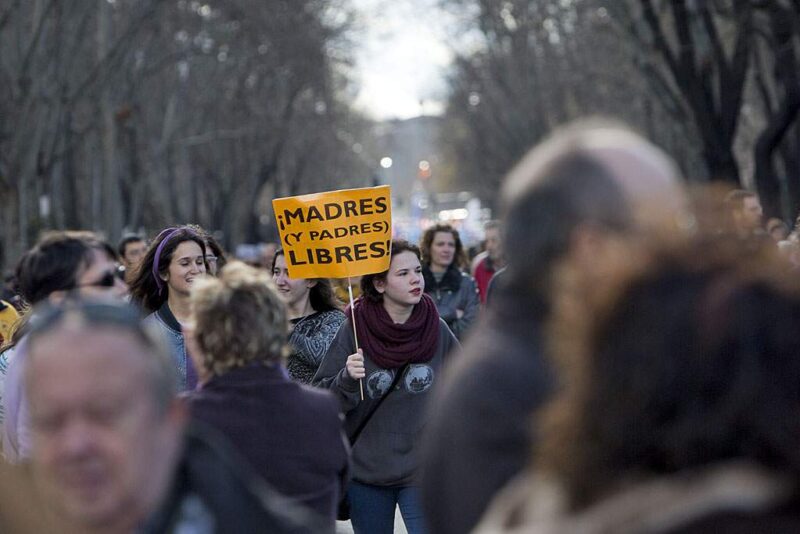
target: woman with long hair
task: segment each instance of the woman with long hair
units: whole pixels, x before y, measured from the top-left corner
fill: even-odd
[[[207,273],[205,238],[192,228],[187,226],[178,226],[164,229],[153,239],[130,285],[131,301],[149,315],[144,319],[157,325],[165,332],[179,374],[181,390],[190,390],[196,387],[198,379],[197,374],[187,353],[183,330],[183,325],[188,324],[191,318],[189,297],[193,283]]]
[[[352,480],[347,494],[352,525],[356,533],[383,534],[393,532],[395,510],[398,504],[409,534],[424,532],[418,488],[415,484],[417,448],[426,419],[426,407],[433,387],[448,355],[459,344],[450,330],[439,317],[432,299],[425,293],[419,249],[405,241],[394,240],[391,247],[391,262],[388,271],[361,277],[362,295],[346,313],[348,320],[339,330],[314,379],[314,385],[329,388],[340,400],[345,417],[345,428],[352,445]],[[356,350],[354,323],[360,348]]]
[[[462,271],[465,261],[465,255],[458,231],[448,224],[438,224],[429,228],[424,232],[421,242],[421,250],[425,283],[425,292],[433,298],[440,315],[446,322],[458,339],[463,339],[465,333],[477,318],[480,307],[480,301],[477,286],[474,279]]]
[[[286,305],[290,328],[289,341],[291,352],[287,360],[287,370],[293,379],[307,384],[311,382],[334,337],[345,318],[330,282],[328,279],[294,279],[289,277],[284,251],[280,248],[273,257],[271,271],[273,280],[280,296]]]

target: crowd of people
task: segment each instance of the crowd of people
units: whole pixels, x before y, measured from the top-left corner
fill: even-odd
[[[95,232],[51,231],[17,262],[12,295],[0,303],[0,436],[2,440],[0,495],[15,494],[17,506],[0,505],[0,527],[47,532],[334,532],[337,520],[349,520],[356,534],[393,533],[397,509],[410,534],[511,533],[800,532],[800,328],[800,233],[776,218],[765,223],[757,194],[749,191],[688,191],[670,157],[638,135],[616,124],[582,123],[562,129],[528,153],[507,177],[501,194],[502,217],[485,225],[485,251],[469,259],[456,227],[440,223],[426,229],[418,246],[395,237],[388,270],[362,276],[354,289],[335,280],[291,278],[283,250],[275,248],[261,267],[228,260],[213,235],[192,223],[165,228],[150,238],[126,235],[115,249]]]

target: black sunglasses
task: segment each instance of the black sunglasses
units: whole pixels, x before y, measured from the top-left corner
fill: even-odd
[[[86,287],[101,287],[110,288],[114,286],[116,282],[117,277],[114,271],[106,271],[101,278],[93,282],[86,283],[82,284],[77,284],[74,286],[75,288]]]

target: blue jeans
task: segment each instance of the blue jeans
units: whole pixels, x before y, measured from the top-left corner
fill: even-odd
[[[419,492],[419,488],[410,486],[402,487],[385,487],[362,484],[355,481],[351,481],[348,491],[351,521],[355,534],[393,534],[394,529],[395,509],[399,506],[408,534],[425,534],[425,529]]]

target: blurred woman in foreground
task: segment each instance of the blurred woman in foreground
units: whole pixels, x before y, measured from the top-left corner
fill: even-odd
[[[552,340],[557,362],[561,367],[565,388],[542,415],[532,473],[498,497],[477,532],[571,533],[800,532],[800,329],[800,287],[770,250],[756,256],[712,242],[698,242],[654,254],[620,280],[619,289],[583,316],[567,296],[557,304]]]
[[[305,387],[288,379],[282,366],[286,331],[286,311],[266,272],[233,261],[223,269],[218,278],[207,277],[198,281],[191,298],[193,324],[191,328],[192,354],[203,381],[201,388],[190,397],[192,417],[215,428],[234,445],[260,476],[283,495],[315,512],[332,528],[338,501],[342,494],[348,465],[348,457],[337,401],[327,392]]]

